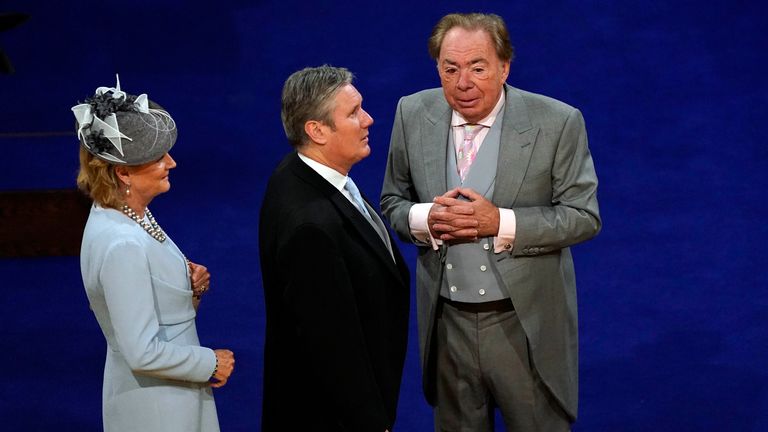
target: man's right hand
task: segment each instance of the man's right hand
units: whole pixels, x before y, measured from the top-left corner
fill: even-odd
[[[446,241],[457,240],[475,240],[478,235],[478,221],[473,216],[475,211],[468,201],[458,200],[459,194],[458,188],[449,191],[439,197],[435,197],[433,205],[428,215],[428,224],[432,237]]]

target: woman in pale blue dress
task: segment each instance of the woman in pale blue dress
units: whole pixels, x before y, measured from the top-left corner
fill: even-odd
[[[232,351],[200,347],[195,325],[196,312],[201,296],[209,287],[210,275],[205,267],[188,261],[176,245],[157,224],[147,206],[154,197],[171,189],[168,174],[177,165],[168,153],[176,139],[176,126],[170,115],[148,100],[146,95],[134,96],[121,92],[119,82],[115,88],[100,87],[92,98],[72,108],[78,122],[80,144],[80,168],[77,183],[94,201],[84,232],[81,251],[81,272],[89,302],[107,342],[103,389],[103,423],[105,431],[170,432],[219,431],[219,426],[211,387],[220,387],[226,383],[234,367]]]

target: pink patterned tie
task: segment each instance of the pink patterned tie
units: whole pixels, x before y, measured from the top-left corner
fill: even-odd
[[[457,166],[459,175],[463,183],[468,173],[469,169],[476,157],[478,148],[474,139],[479,132],[483,129],[484,125],[470,124],[463,125],[464,131],[464,137],[463,141],[457,150]]]

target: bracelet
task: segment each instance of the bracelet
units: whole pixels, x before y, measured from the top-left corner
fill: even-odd
[[[215,355],[215,359],[216,363],[215,362],[215,367],[211,375],[211,379],[215,379],[214,378],[218,370],[218,364],[219,366],[218,360],[218,356]]]

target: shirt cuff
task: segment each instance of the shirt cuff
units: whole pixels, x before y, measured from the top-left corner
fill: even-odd
[[[431,245],[434,250],[438,250],[443,241],[439,239],[434,239],[431,235],[428,225],[428,215],[433,203],[417,203],[412,206],[409,211],[409,226],[411,235],[415,243],[425,246]]]
[[[508,252],[512,250],[514,243],[516,231],[516,218],[513,210],[509,209],[499,208],[499,228],[497,236],[494,239],[494,253]]]

